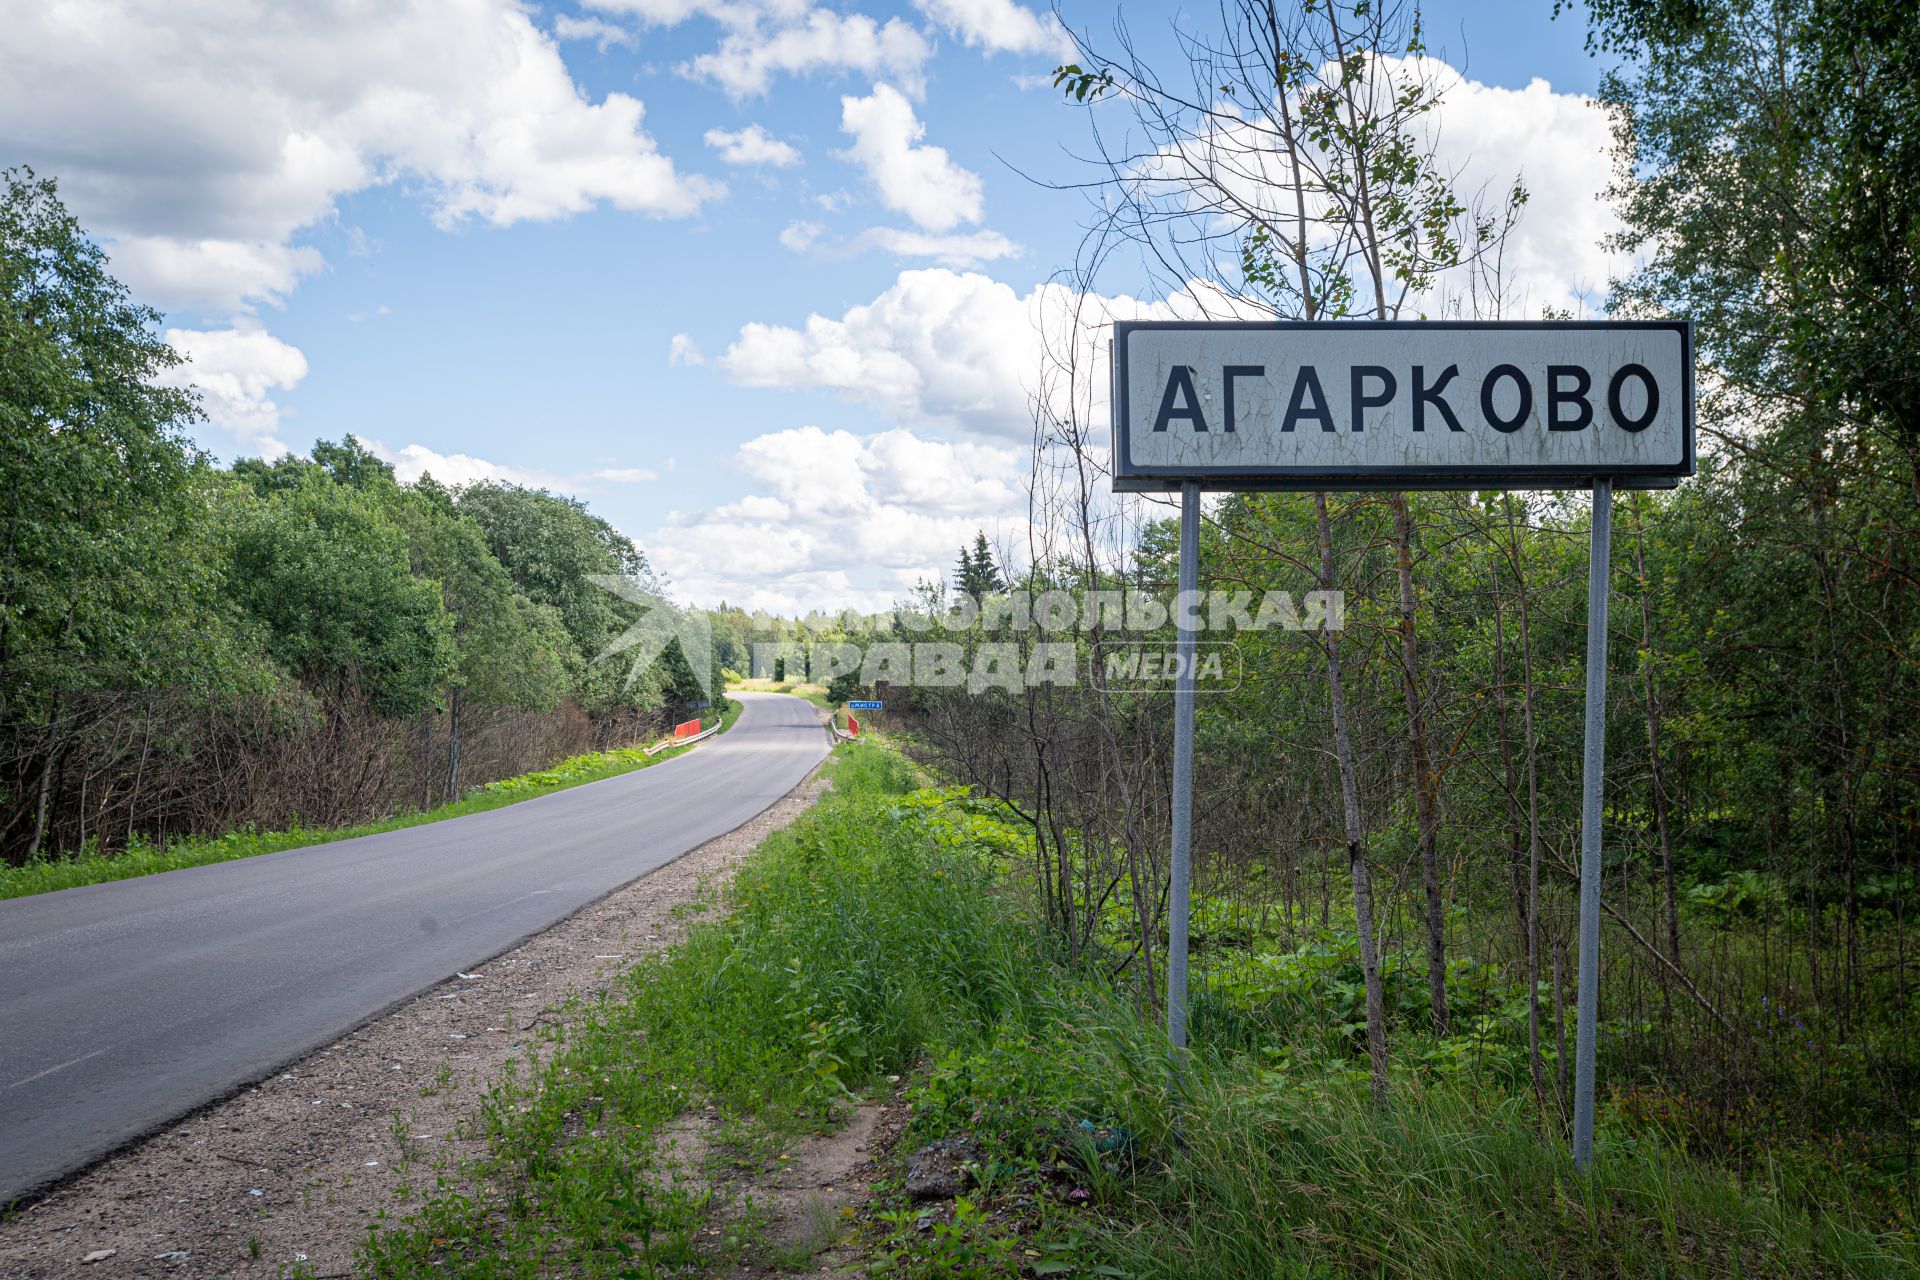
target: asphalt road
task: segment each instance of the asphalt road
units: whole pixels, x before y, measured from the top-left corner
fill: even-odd
[[[756,816],[799,782],[830,746],[810,704],[791,696],[743,694],[744,710],[734,727],[691,752],[643,770],[492,811],[369,837],[0,902],[0,1205],[43,1186],[161,1125],[326,1044],[397,1003],[538,933],[606,894]]]

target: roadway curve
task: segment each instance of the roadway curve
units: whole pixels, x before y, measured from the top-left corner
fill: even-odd
[[[341,842],[0,902],[0,1206],[72,1173],[117,1148],[314,1050],[457,971],[471,968],[701,844],[744,824],[797,785],[830,745],[809,703],[785,695],[739,694],[745,709],[732,729],[690,752],[649,768],[483,813]]]

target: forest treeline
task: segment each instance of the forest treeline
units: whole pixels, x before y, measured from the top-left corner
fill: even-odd
[[[1880,3],[1652,5],[1604,0],[1590,7],[1592,45],[1623,60],[1602,93],[1614,127],[1619,243],[1643,264],[1611,292],[1613,315],[1692,318],[1700,355],[1700,473],[1676,490],[1616,496],[1606,727],[1602,1077],[1606,1124],[1650,1125],[1681,1145],[1760,1170],[1805,1161],[1801,1190],[1815,1199],[1870,1187],[1880,1222],[1911,1229],[1920,1095],[1920,893],[1920,311],[1920,45],[1911,11]],[[1296,1083],[1313,1063],[1370,1075],[1378,1104],[1437,1072],[1513,1098],[1555,1131],[1568,1121],[1590,505],[1585,493],[1247,494],[1209,500],[1200,541],[1203,591],[1345,593],[1346,629],[1202,635],[1235,644],[1241,678],[1199,698],[1195,778],[1195,1036],[1216,1048],[1275,1055]],[[1073,284],[1139,262],[1169,292],[1229,302],[1226,314],[1308,319],[1525,316],[1503,263],[1530,208],[1522,177],[1488,201],[1455,194],[1422,119],[1446,94],[1421,68],[1418,17],[1408,6],[1239,1],[1181,46],[1190,66],[1149,65],[1125,33],[1059,73],[1068,98],[1131,113],[1133,147],[1086,177],[1100,195]],[[1076,684],[887,691],[937,763],[1022,814],[1035,837],[1030,873],[1060,946],[1160,997],[1166,918],[1171,702],[1168,688],[1100,688],[1106,656],[1173,639],[1101,625],[1081,614]],[[1080,342],[1059,342],[1037,398],[1033,524],[1014,591],[1173,591],[1178,535],[1163,506],[1140,519],[1107,497],[1101,410]],[[1061,633],[974,626],[964,645],[1057,643]],[[927,640],[897,620],[877,622],[863,642]],[[1145,150],[1162,161],[1145,179],[1127,157]]]
[[[691,665],[676,640],[636,679],[630,661],[598,661],[642,610],[592,579],[623,576],[639,590],[658,590],[641,551],[577,500],[510,484],[397,483],[393,470],[350,435],[301,455],[218,466],[190,438],[197,405],[166,376],[180,359],[157,334],[158,314],[132,300],[44,177],[13,169],[0,199],[0,857],[13,862],[247,827],[332,826],[455,800],[465,788],[648,736],[705,697]]]

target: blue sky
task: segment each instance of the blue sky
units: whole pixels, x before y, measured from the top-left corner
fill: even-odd
[[[1,61],[0,158],[49,173],[140,295],[163,307],[212,417],[196,435],[223,459],[357,433],[402,465],[457,481],[492,475],[575,491],[644,547],[685,597],[786,607],[882,604],[923,573],[944,570],[961,535],[977,525],[1002,533],[1022,515],[1023,375],[1035,341],[1020,320],[1032,291],[1074,254],[1085,204],[1017,174],[1085,176],[1067,153],[1085,148],[1087,120],[1043,83],[1059,54],[1040,11],[1007,1],[571,0],[535,8],[501,0],[410,0],[406,5],[257,8],[137,5],[117,19],[89,4],[21,12]],[[1527,167],[1543,272],[1584,253],[1606,221],[1592,194],[1607,173],[1597,116],[1579,102],[1599,81],[1574,20],[1551,21],[1552,2],[1427,5],[1429,47],[1469,78],[1446,120],[1476,164]],[[1124,11],[1149,54],[1169,52],[1176,7],[1134,3]],[[1071,4],[1068,23],[1104,34],[1111,6]],[[1587,256],[1580,276],[1592,287],[1606,260]],[[1114,277],[1102,287],[1131,294],[1145,283]]]

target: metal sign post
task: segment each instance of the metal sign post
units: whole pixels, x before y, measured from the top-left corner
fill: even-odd
[[[1670,488],[1695,471],[1691,328],[1685,321],[1563,322],[1119,322],[1113,327],[1114,490],[1181,493],[1179,591],[1189,606],[1196,595],[1201,490],[1333,491],[1363,489],[1567,489],[1591,485],[1593,493],[1583,797],[1574,1161],[1580,1171],[1591,1165],[1597,1039],[1605,700],[1611,497],[1613,487]],[[1177,649],[1167,971],[1168,1035],[1177,1052],[1186,1047],[1196,629],[1176,604]]]
[[[1594,1123],[1602,858],[1602,820],[1612,484],[1607,478],[1595,478],[1592,493],[1582,806],[1575,1097],[1573,1147],[1574,1169],[1584,1172],[1590,1164]]]
[[[1168,992],[1167,1003],[1169,1035],[1176,1052],[1184,1050],[1187,1040],[1189,902],[1195,680],[1193,668],[1197,641],[1196,629],[1181,612],[1182,603],[1193,601],[1197,586],[1200,486],[1188,481],[1181,489],[1180,553],[1175,614],[1177,668],[1174,695],[1174,727],[1169,904]]]

